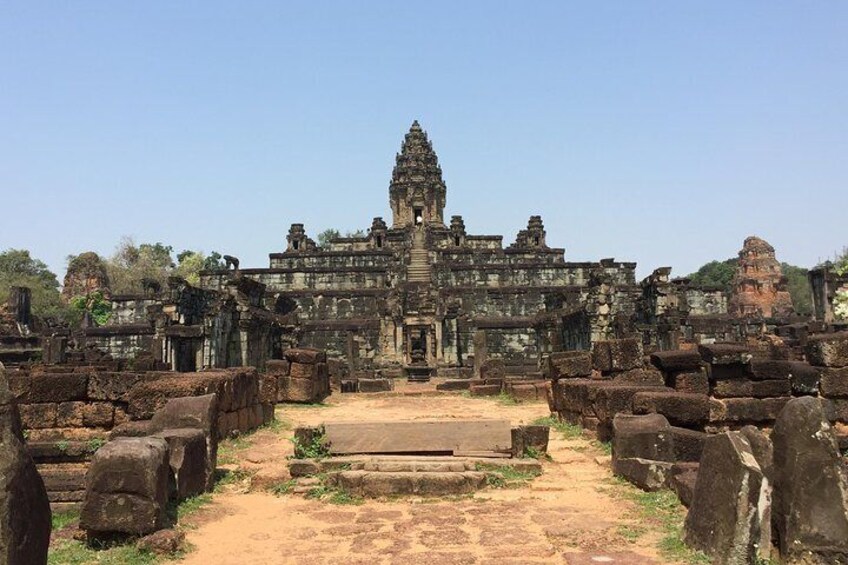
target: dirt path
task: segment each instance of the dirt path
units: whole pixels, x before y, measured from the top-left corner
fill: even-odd
[[[275,496],[264,489],[287,479],[286,458],[291,453],[291,430],[264,430],[254,434],[229,466],[251,474],[213,497],[213,503],[190,518],[187,539],[194,549],[180,562],[186,565],[269,564],[429,564],[528,564],[541,563],[643,565],[662,562],[655,551],[657,538],[654,534],[630,535],[640,527],[633,503],[616,495],[606,458],[598,447],[582,437],[568,439],[553,431],[550,452],[553,460],[544,463],[544,474],[519,489],[488,489],[468,497],[432,500],[405,498],[340,506],[295,495]],[[407,398],[358,395],[334,395],[325,407],[278,407],[278,416],[292,426],[313,425],[332,420],[375,420],[441,418],[506,417],[515,425],[549,415],[546,404],[505,405],[494,399],[475,399],[459,396]]]

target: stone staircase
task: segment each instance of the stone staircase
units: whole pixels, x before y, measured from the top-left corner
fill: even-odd
[[[410,261],[407,270],[407,282],[429,284],[431,281],[431,269],[429,261],[429,253],[426,248],[426,242],[424,230],[418,229],[413,233],[412,246],[410,252]]]
[[[499,477],[497,471],[508,468],[520,476],[533,477],[541,473],[541,464],[533,459],[516,459],[489,457],[417,456],[338,457],[316,462],[295,459],[289,469],[294,479],[293,493],[307,493],[321,483],[315,476],[321,474],[325,477],[324,484],[355,496],[376,497],[399,495],[441,496],[467,494],[486,488],[492,477]]]

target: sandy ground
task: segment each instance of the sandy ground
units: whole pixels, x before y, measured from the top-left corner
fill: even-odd
[[[295,495],[275,496],[264,489],[289,478],[285,458],[292,453],[290,430],[263,430],[251,436],[248,445],[238,452],[236,466],[252,476],[214,496],[213,503],[187,519],[188,541],[194,548],[180,563],[187,565],[270,564],[460,564],[530,564],[541,563],[637,565],[660,563],[655,547],[657,539],[651,533],[634,540],[626,535],[627,529],[638,525],[632,503],[614,495],[608,462],[601,451],[585,439],[566,439],[554,431],[550,447],[551,461],[543,463],[544,474],[519,489],[487,489],[472,496],[443,499],[400,498],[340,506]],[[545,403],[505,405],[496,400],[452,396],[430,397],[383,397],[335,394],[324,407],[278,407],[278,417],[291,425],[314,425],[333,420],[407,420],[441,418],[503,417],[516,425],[549,415]]]

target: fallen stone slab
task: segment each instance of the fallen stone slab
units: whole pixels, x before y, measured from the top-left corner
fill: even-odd
[[[698,351],[704,361],[713,365],[730,365],[735,364],[746,365],[751,361],[752,356],[746,346],[731,344],[720,344],[702,344],[698,346]]]
[[[702,361],[700,354],[696,351],[692,350],[675,350],[671,351],[660,351],[652,353],[650,358],[653,365],[664,371],[671,372],[675,372],[680,371],[685,372],[694,371],[700,369]]]
[[[9,388],[4,366],[0,362],[0,564],[46,564],[51,530],[51,512],[46,489],[33,461],[26,448],[20,417],[14,398]]]
[[[820,399],[809,397],[791,399],[778,416],[772,434],[774,449],[774,522],[780,545],[781,556],[788,560],[810,559],[814,563],[848,563],[848,479],[836,436],[826,416],[826,409]]]
[[[706,553],[713,558],[713,563],[723,565],[748,565],[758,558],[765,559],[769,557],[770,547],[770,519],[771,513],[770,486],[746,436],[738,432],[727,432],[710,437],[706,444],[700,464],[693,498],[684,525],[684,539],[687,544]]]
[[[563,378],[580,378],[590,376],[592,371],[592,357],[590,351],[566,351],[551,353],[548,358],[548,374],[551,379],[556,380]]]
[[[80,527],[96,537],[116,533],[135,535],[145,535],[163,528],[167,522],[167,509],[169,486],[168,444],[163,438],[118,438],[101,447],[94,455],[86,477],[86,493],[80,516]]]
[[[182,428],[180,429],[167,429],[157,433],[153,437],[163,438],[168,444],[169,450],[169,464],[171,471],[173,491],[170,498],[179,501],[202,494],[207,488],[210,473],[214,474],[215,468],[207,468],[210,464],[207,454],[206,435],[203,430],[192,428]]]
[[[509,420],[484,419],[485,420],[439,421],[347,422],[329,422],[324,424],[325,437],[331,454],[381,453],[451,453],[457,451],[480,451],[511,452],[512,436]]]
[[[206,488],[211,489],[214,485],[214,473],[217,466],[218,437],[219,423],[218,398],[216,394],[200,396],[169,399],[163,407],[154,413],[148,428],[152,434],[168,429],[192,428],[202,430],[205,436],[206,444]]]
[[[360,378],[358,381],[358,392],[363,393],[371,393],[391,391],[394,389],[394,382],[392,379],[384,378],[372,378],[368,379],[364,378]]]
[[[699,462],[702,456],[705,443],[709,437],[707,433],[680,427],[672,426],[670,432],[674,449],[674,461],[681,462]]]
[[[643,391],[634,395],[632,403],[632,409],[635,414],[644,414],[655,413],[664,415],[672,425],[687,427],[701,427],[709,421],[710,411],[710,401],[707,395],[681,393],[674,391]]]
[[[684,462],[682,463],[675,463],[672,467],[668,475],[668,487],[677,494],[678,498],[685,507],[689,508],[692,504],[699,467],[699,462]]]
[[[665,386],[665,378],[660,371],[652,367],[643,367],[620,372],[614,373],[613,382],[625,384],[632,384],[654,386],[660,387]]]
[[[675,462],[675,457],[671,427],[667,419],[663,416],[658,414],[642,415],[633,415],[617,414],[613,420],[612,458],[614,472],[616,472],[616,461],[623,459],[636,458],[669,462]]]
[[[651,492],[657,491],[666,487],[669,478],[673,463],[639,458],[630,458],[626,459],[613,459],[613,470],[615,474],[625,479],[632,484],[646,491]]]

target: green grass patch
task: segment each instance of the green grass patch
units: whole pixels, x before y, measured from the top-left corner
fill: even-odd
[[[636,489],[628,484],[626,488],[619,489],[626,497],[636,503],[641,523],[647,522],[658,527],[662,537],[658,545],[660,551],[664,558],[679,561],[693,565],[709,565],[710,561],[708,557],[701,552],[695,551],[685,545],[682,538],[683,526],[685,511],[681,506],[677,495],[668,489],[656,492],[644,492]],[[621,479],[614,482],[620,486],[627,483]]]
[[[503,466],[492,468],[484,468],[478,465],[477,470],[486,472],[486,481],[488,486],[494,488],[519,488],[531,480],[539,475],[539,472],[533,471],[525,471],[517,469],[511,466]]]
[[[518,401],[513,397],[505,391],[501,391],[495,399],[499,404],[504,405],[517,405]]]
[[[360,497],[351,494],[343,490],[323,483],[314,487],[307,492],[305,496],[309,499],[325,501],[331,504],[340,505],[358,505],[363,504],[364,500]]]
[[[524,451],[522,454],[522,458],[529,458],[538,460],[542,460],[551,461],[552,457],[547,453],[541,451],[532,446],[525,446]]]
[[[54,531],[61,530],[79,520],[79,511],[73,510],[65,512],[58,512],[52,513],[52,530]]]
[[[153,565],[158,559],[154,554],[140,550],[131,542],[126,545],[114,546],[103,548],[90,547],[83,542],[75,540],[67,540],[61,542],[51,549],[48,558],[48,565],[86,565],[90,564],[107,565]]]
[[[289,479],[289,480],[271,485],[268,491],[277,496],[281,496],[286,495],[291,493],[294,487],[297,483],[296,479]]]
[[[227,470],[221,469],[216,469],[216,479],[213,492],[219,492],[225,487],[234,485],[241,482],[246,482],[250,480],[253,474],[241,469]]]
[[[180,523],[185,518],[198,511],[198,510],[212,502],[212,495],[209,493],[205,493],[186,499],[178,504],[176,510],[177,523]]]
[[[582,437],[583,431],[582,426],[570,424],[551,416],[539,418],[532,422],[533,425],[539,425],[548,426],[552,429],[562,434],[567,439],[574,439]]]

